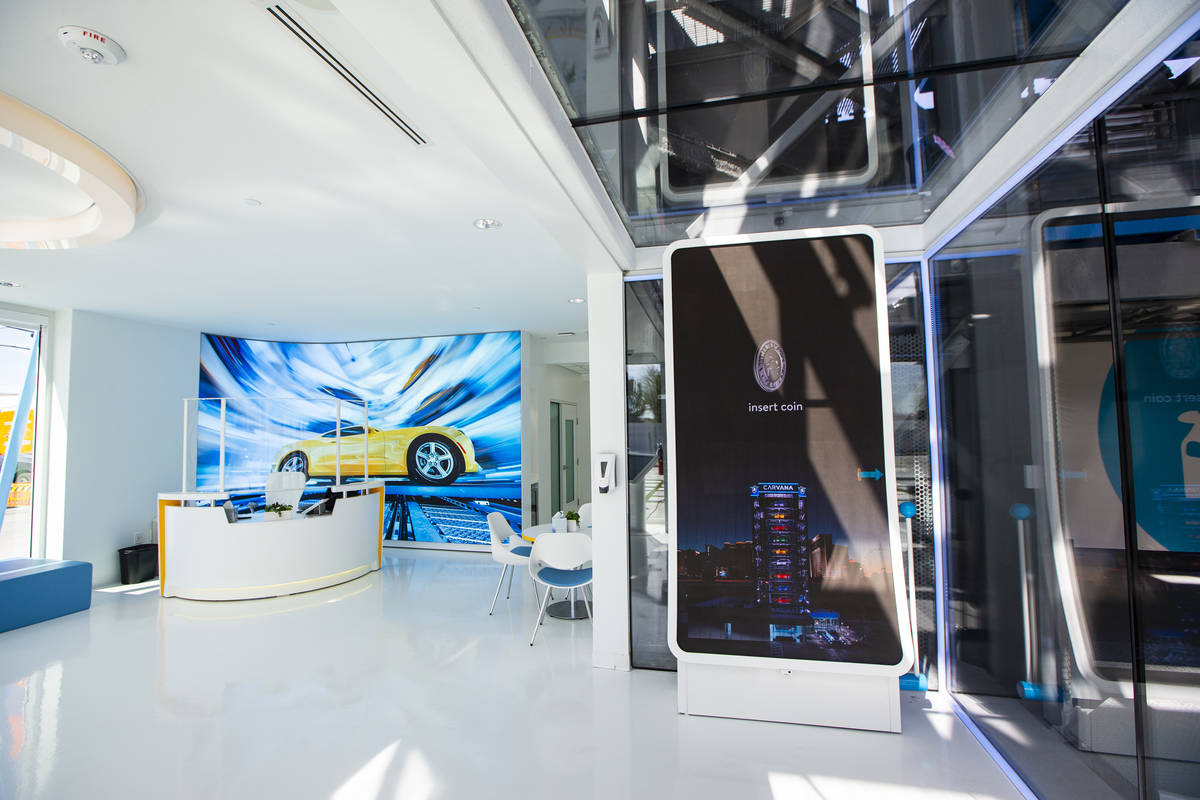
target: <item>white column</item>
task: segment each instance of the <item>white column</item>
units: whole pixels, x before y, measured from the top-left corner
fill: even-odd
[[[591,456],[594,464],[597,452],[617,453],[615,484],[607,494],[601,494],[592,487],[594,568],[593,664],[597,667],[630,670],[629,618],[628,516],[626,458],[624,286],[620,272],[588,275],[591,438]]]

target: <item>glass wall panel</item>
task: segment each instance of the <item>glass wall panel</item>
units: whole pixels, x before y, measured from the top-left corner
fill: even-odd
[[[1078,54],[1128,0],[1020,0],[983,3],[970,0],[872,0],[868,3],[849,0],[626,0],[508,0],[571,118],[578,119],[676,107],[719,98],[746,97],[804,87],[869,82],[875,77],[925,74],[983,62],[1028,60]],[[872,65],[872,74],[863,75],[864,56]]]
[[[1194,66],[1200,55],[1200,43],[1193,40],[1155,68],[1131,95],[1105,114],[1106,144],[1104,158],[1110,190],[1109,200],[1116,202],[1154,201],[1157,206],[1192,205],[1192,199],[1200,195],[1200,152],[1196,147],[1200,129],[1200,70]]]
[[[770,230],[865,222],[881,226],[921,221],[1020,116],[1027,111],[1127,0],[1014,0],[1010,2],[875,0],[616,0],[508,0],[515,15],[638,246],[664,244],[686,236],[687,228],[709,209],[730,209],[726,216],[769,214]],[[751,218],[740,232],[763,231]]]
[[[1140,639],[1135,648],[1145,664],[1144,746],[1148,797],[1200,795],[1200,593],[1200,474],[1194,465],[1200,464],[1200,410],[1200,274],[1196,269],[1196,233],[1200,226],[1200,163],[1196,154],[1200,140],[1200,69],[1195,68],[1200,43],[1191,42],[1164,62],[1125,100],[1104,116],[1104,164],[1112,191],[1111,218],[1118,270],[1133,484],[1133,512],[1136,516],[1138,552],[1135,560]]]
[[[689,237],[688,228],[709,209],[730,208],[743,217],[768,214],[777,230],[867,222],[879,226],[920,222],[1071,63],[1066,59],[960,73],[942,73],[922,79],[813,90],[778,98],[715,105],[587,125],[577,129],[618,209],[624,210],[635,244],[644,247]]]
[[[1135,648],[1145,664],[1144,744],[1149,798],[1200,795],[1200,273],[1197,269],[1196,232],[1200,225],[1200,209],[1184,207],[1122,213],[1112,216],[1119,269],[1124,362],[1138,546],[1135,581],[1137,587],[1140,641]],[[1120,474],[1110,446],[1106,469]]]
[[[1192,42],[1163,62],[1146,80],[933,258],[950,555],[951,685],[980,727],[1042,797],[1200,797],[1200,468],[1200,280],[1194,251],[1200,220],[1196,166],[1197,44]]]
[[[972,2],[968,0],[927,0],[920,2],[890,0],[870,3],[876,74],[915,72],[985,60],[1034,57],[1080,50],[1100,31],[1125,4],[1127,0],[1019,0],[1013,2]]]
[[[863,40],[869,41],[870,21],[850,0],[814,3],[773,0],[627,0],[603,4],[595,0],[510,0],[510,5],[573,119],[695,103],[718,97],[737,97],[806,86],[860,81]]]
[[[962,233],[933,259],[948,500],[951,683],[984,731],[1038,793],[1047,797],[1137,797],[1129,612],[1119,486],[1106,475],[1101,454],[1105,443],[1116,439],[1112,382],[1113,355],[1096,178],[1078,173],[1070,191],[1076,205],[1048,207],[1040,188],[1049,174],[1072,174],[1062,160],[1091,145],[1076,141],[1067,155],[1053,159],[1001,204]]]
[[[626,335],[628,476],[631,640],[631,659],[634,667],[675,669],[676,661],[667,644],[667,541],[665,445],[665,363],[663,285],[661,278],[627,282],[625,293]]]
[[[617,207],[626,213],[634,242],[640,246],[664,243],[689,236],[685,229],[709,208],[730,207],[744,215],[762,212],[781,216],[773,227],[790,229],[863,221],[865,213],[876,224],[911,223],[925,216],[921,199],[912,195],[912,155],[905,127],[909,118],[908,89],[899,83],[815,90],[776,99],[741,102],[595,124],[575,129],[590,152]],[[895,207],[879,198],[889,193]]]
[[[675,669],[675,660],[667,646],[666,551],[665,402],[664,388],[665,352],[663,333],[663,284],[661,278],[628,280],[625,295],[627,372],[627,420],[629,495],[632,663],[636,667]],[[924,339],[919,262],[887,264],[889,322],[895,427],[896,461],[900,501],[911,501],[918,507],[913,522],[915,593],[918,620],[919,664],[933,689],[938,686],[934,586],[932,488]]]
[[[911,82],[917,125],[914,137],[917,154],[914,169],[919,169],[919,185],[930,192],[926,211],[936,206],[1000,139],[1016,120],[1026,113],[1071,63],[1069,58],[1006,67],[960,72],[939,73]]]

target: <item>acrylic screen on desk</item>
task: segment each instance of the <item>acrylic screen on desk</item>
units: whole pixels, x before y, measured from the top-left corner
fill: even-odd
[[[307,491],[316,494],[335,481],[337,410],[341,400],[341,478],[352,480],[363,475],[364,423],[369,431],[366,440],[369,477],[386,481],[384,540],[468,544],[488,544],[486,513],[499,510],[516,530],[520,527],[521,469],[521,333],[509,332],[339,343],[276,342],[206,334],[202,336],[199,397],[228,398],[225,431],[226,449],[225,486],[235,497],[261,495],[268,472],[299,469],[308,475]],[[200,400],[197,439],[197,488],[212,490],[218,485],[220,422],[220,401]]]

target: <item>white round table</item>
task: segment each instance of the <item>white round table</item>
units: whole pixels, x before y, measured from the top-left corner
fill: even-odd
[[[577,598],[575,590],[571,589],[567,599],[549,604],[546,609],[547,614],[555,618],[573,620],[588,618],[587,607],[581,600]],[[539,535],[556,533],[549,522],[526,528],[520,532],[520,536],[527,541],[534,542]],[[590,537],[592,529],[588,526],[580,528],[578,532],[584,533]]]

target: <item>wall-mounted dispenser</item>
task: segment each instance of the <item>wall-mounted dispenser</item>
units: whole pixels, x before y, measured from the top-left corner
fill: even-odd
[[[594,472],[598,494],[607,494],[616,484],[615,472],[616,464],[616,455],[612,453],[598,453],[596,457],[596,462]]]

